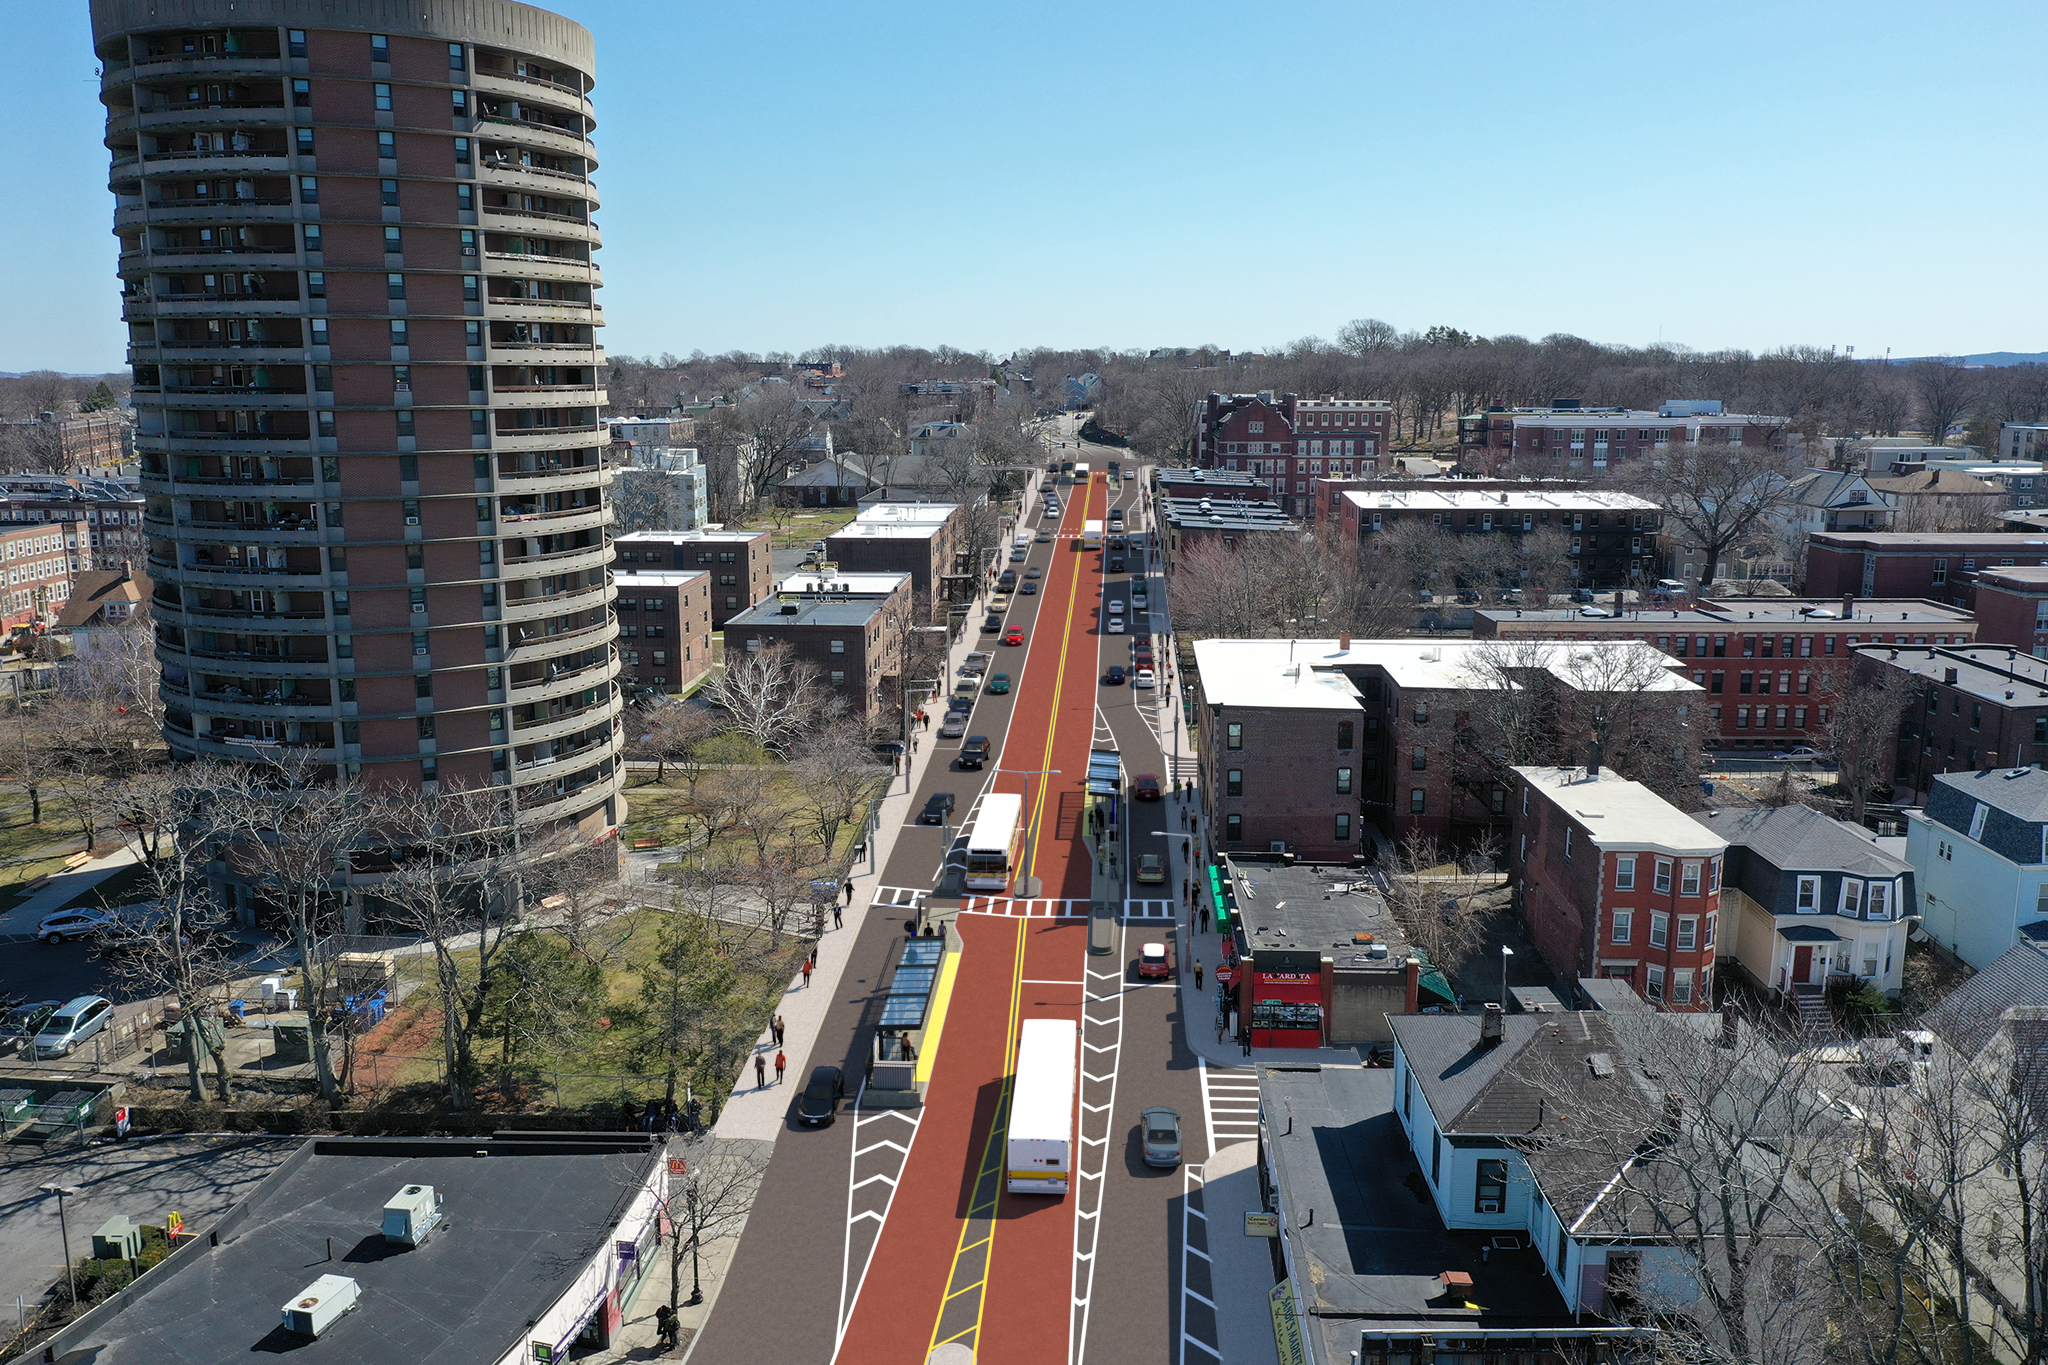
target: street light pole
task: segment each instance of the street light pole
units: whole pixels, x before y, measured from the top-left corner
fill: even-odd
[[[75,1196],[82,1192],[80,1187],[50,1183],[39,1186],[41,1191],[56,1194],[59,1205],[60,1229],[65,1259],[70,1303],[75,1308],[78,1302],[76,1289],[75,1266],[68,1239],[68,1222],[65,1203],[66,1196]]]

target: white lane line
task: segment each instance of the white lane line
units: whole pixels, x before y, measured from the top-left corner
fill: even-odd
[[[1080,1210],[1075,1223],[1075,1272],[1072,1296],[1078,1309],[1078,1321],[1070,1308],[1070,1365],[1083,1365],[1087,1347],[1095,1263],[1101,1230],[1101,1214],[1106,1193],[1106,1171],[1112,1132],[1106,1126],[1100,1144],[1099,1169],[1091,1173],[1085,1169],[1090,1145],[1083,1143],[1081,1164],[1084,1178],[1095,1178],[1092,1210]],[[1120,1075],[1120,1053],[1123,1022],[1122,1002],[1119,994],[1113,1021],[1096,1024],[1097,1028],[1115,1028],[1115,1041],[1111,1049],[1115,1061],[1109,1076],[1108,1102],[1099,1108],[1083,1105],[1093,1112],[1109,1112],[1113,1123],[1115,1097]],[[1124,961],[1123,929],[1118,927],[1117,960]],[[1087,1252],[1082,1252],[1082,1231],[1084,1220],[1088,1229]],[[1084,969],[1090,976],[1103,975],[1084,965]]]
[[[1186,1345],[1192,1343],[1221,1362],[1222,1356],[1217,1347],[1192,1336],[1188,1331],[1186,1298],[1193,1294],[1188,1279],[1192,1227],[1188,1218],[1194,1211],[1195,1196],[1205,1188],[1204,1168],[1184,1164],[1182,1208],[1180,1284],[1182,1299],[1179,1305],[1180,1350],[1178,1365],[1186,1365],[1187,1358]]]
[[[1065,986],[1084,986],[1085,982],[1077,981],[1024,979],[1021,984],[1035,984]]]

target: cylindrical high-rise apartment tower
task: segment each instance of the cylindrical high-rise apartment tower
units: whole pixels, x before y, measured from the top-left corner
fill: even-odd
[[[299,750],[382,791],[498,785],[524,825],[574,828],[598,839],[617,829],[620,731],[600,350],[590,33],[564,17],[509,0],[92,0],[134,390],[168,740],[175,755],[252,758]]]

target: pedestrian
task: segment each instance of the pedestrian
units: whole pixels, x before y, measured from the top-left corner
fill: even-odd
[[[836,930],[843,927],[842,920],[842,907],[835,902],[832,908],[833,928]]]
[[[814,968],[812,963],[807,959],[802,967],[803,986],[807,989]]]
[[[765,1060],[758,1052],[753,1059],[757,1078],[757,1088],[765,1087],[766,1083],[765,1068]]]
[[[1252,1045],[1249,1031],[1241,1030],[1239,1034],[1243,1055],[1249,1057],[1252,1053]]]
[[[664,1302],[658,1306],[655,1316],[656,1322],[658,1353],[667,1354],[675,1347],[677,1336],[677,1314]]]
[[[814,943],[810,953],[809,960],[810,965],[815,967],[818,959],[818,945]]]
[[[681,1131],[682,1119],[682,1110],[677,1101],[672,1096],[666,1103],[666,1125],[668,1133],[676,1133]]]
[[[904,922],[905,933],[907,938],[918,936],[918,922],[915,915]]]
[[[1183,883],[1182,894],[1184,899],[1189,899],[1191,896],[1191,883],[1189,879],[1184,878]]]
[[[776,1082],[779,1086],[783,1081],[786,1065],[786,1055],[779,1050],[774,1060],[774,1064],[776,1075]]]
[[[627,1099],[621,1101],[620,1110],[623,1130],[630,1132],[637,1128],[639,1116],[637,1107],[633,1101]]]
[[[844,884],[844,889],[847,905],[851,905],[853,901],[855,893],[854,885],[849,878]]]
[[[1195,964],[1195,979],[1198,992],[1204,988],[1204,969],[1202,964],[1198,958]]]
[[[1220,1013],[1216,1022],[1216,1039],[1219,1046],[1223,1043],[1225,1028],[1225,1023]]]
[[[772,1033],[775,1044],[779,1047],[783,1045],[785,1025],[783,1017],[777,1013],[772,1020]]]

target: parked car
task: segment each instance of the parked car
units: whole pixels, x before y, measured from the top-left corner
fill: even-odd
[[[25,1050],[44,1024],[63,1004],[57,999],[24,1004],[10,1011],[0,1022],[0,1043],[12,1042]]]
[[[1143,585],[1134,586],[1131,599],[1133,608],[1141,610],[1147,608],[1149,604],[1149,594]]]
[[[1806,745],[1798,745],[1785,749],[1770,753],[1769,758],[1776,760],[1814,760],[1823,757],[1815,747]]]
[[[935,792],[928,799],[919,815],[919,823],[927,825],[943,825],[955,806],[956,798],[952,792]]]
[[[1111,617],[1108,626],[1108,633],[1120,635],[1126,633],[1126,625],[1123,617]]]
[[[1523,602],[1523,594],[1519,589],[1507,588],[1500,593],[1500,601],[1505,604],[1515,605]]]
[[[1006,612],[1011,604],[1011,597],[1005,593],[999,592],[991,596],[988,606],[993,611],[999,613]]]
[[[1018,580],[1014,571],[1006,570],[999,577],[997,581],[997,592],[1009,592],[1013,591]]]
[[[1591,604],[1596,600],[1593,591],[1586,587],[1575,588],[1571,595],[1570,600],[1575,603],[1586,604]]]
[[[960,670],[963,675],[984,673],[993,659],[993,653],[977,651],[968,653],[963,663]]]
[[[1456,595],[1456,601],[1461,604],[1478,604],[1481,600],[1480,595],[1476,590],[1467,589],[1459,591]]]
[[[991,612],[986,617],[981,629],[983,633],[991,634],[1000,632],[1003,625],[1001,615],[997,613]]]
[[[1107,671],[1103,678],[1103,684],[1111,686],[1121,686],[1125,680],[1125,669],[1120,665],[1112,665]]]
[[[104,932],[113,925],[113,917],[107,910],[94,908],[81,908],[56,912],[43,918],[38,925],[35,935],[47,944],[60,944],[68,939],[94,936]]]
[[[1153,884],[1162,883],[1166,880],[1166,874],[1163,856],[1158,853],[1148,852],[1140,855],[1136,870],[1136,880],[1141,883]]]
[[[817,1126],[831,1123],[835,1117],[837,1102],[846,1095],[844,1077],[839,1066],[821,1065],[813,1069],[797,1105],[797,1117],[800,1123]]]
[[[1578,614],[1585,618],[1606,618],[1612,616],[1613,612],[1606,608],[1595,605],[1585,605],[1578,608]]]
[[[1140,956],[1137,963],[1137,974],[1142,977],[1167,977],[1170,973],[1170,965],[1166,945],[1162,942],[1142,943]]]
[[[1006,646],[1021,646],[1024,642],[1024,631],[1022,625],[1011,625],[1006,630],[1002,638],[1002,643]]]
[[[1142,1159],[1146,1165],[1170,1169],[1180,1165],[1182,1158],[1182,1129],[1180,1112],[1170,1107],[1151,1107],[1141,1111]]]
[[[971,735],[965,740],[962,746],[959,762],[963,769],[981,769],[985,764],[989,756],[991,747],[988,737],[984,735]]]
[[[110,1021],[113,1008],[112,1002],[101,996],[80,996],[65,1003],[46,1019],[27,1050],[32,1058],[41,1059],[65,1056],[102,1031]]]
[[[1001,670],[991,675],[986,689],[989,693],[998,695],[1010,693],[1011,688],[1010,674]]]
[[[1154,658],[1153,651],[1148,647],[1142,647],[1133,648],[1133,662],[1135,666],[1150,668],[1154,666]]]
[[[942,721],[939,730],[940,737],[947,739],[959,738],[964,734],[967,715],[963,712],[949,712]]]
[[[1015,563],[1023,562],[1027,556],[1027,547],[1017,546],[1010,551],[1009,558],[1010,562]]]
[[[972,700],[977,694],[979,685],[976,678],[971,677],[962,679],[955,684],[952,695],[957,700],[965,701],[971,704]]]
[[[1133,686],[1139,688],[1153,688],[1155,684],[1155,675],[1152,668],[1142,666],[1137,668],[1133,678]]]
[[[1043,570],[1041,566],[1036,565],[1032,565],[1027,568],[1025,575],[1026,579],[1037,579],[1042,577]]]
[[[1161,782],[1159,776],[1152,774],[1138,774],[1132,780],[1130,792],[1132,798],[1138,800],[1161,800]]]

